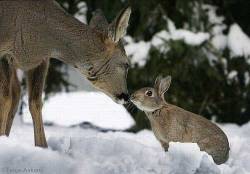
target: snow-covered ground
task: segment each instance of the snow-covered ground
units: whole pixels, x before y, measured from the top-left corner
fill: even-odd
[[[90,129],[83,129],[79,127],[65,127],[57,125],[51,126],[45,126],[49,146],[48,150],[33,146],[33,129],[31,124],[27,123],[23,124],[16,118],[10,137],[0,137],[0,174],[16,173],[55,174],[185,174],[246,174],[250,173],[250,167],[249,163],[250,159],[250,123],[244,125],[240,127],[233,124],[221,125],[229,138],[231,148],[229,160],[225,164],[219,165],[214,164],[211,158],[205,152],[201,152],[196,144],[189,144],[171,143],[169,152],[165,153],[151,131],[144,130],[137,133],[117,132],[109,132],[105,133]],[[122,122],[116,124],[123,124]]]
[[[45,101],[43,108],[43,118],[44,122],[52,123],[63,126],[72,126],[84,122],[88,122],[94,125],[105,129],[109,129],[124,130],[129,128],[133,126],[135,122],[131,116],[123,106],[115,103],[111,98],[100,92],[89,92],[81,91],[79,92],[61,93],[51,97],[48,101]],[[25,107],[23,112],[23,118],[24,122],[28,123],[32,122],[30,113],[28,107]]]

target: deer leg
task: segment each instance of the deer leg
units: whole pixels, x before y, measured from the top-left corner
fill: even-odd
[[[12,71],[13,70],[7,59],[5,57],[1,59],[0,60],[0,136],[2,135],[6,135],[6,131],[7,125],[8,117],[11,107],[11,93],[10,86],[11,81]]]
[[[15,73],[14,71],[11,81],[11,90],[12,102],[11,107],[8,118],[6,133],[7,136],[9,136],[13,121],[18,108],[20,97],[20,93],[21,89],[18,78],[17,77],[16,71]]]
[[[43,125],[42,114],[42,94],[46,76],[47,74],[49,61],[43,61],[39,66],[34,69],[28,71],[27,74],[27,81],[29,100],[29,109],[32,116],[34,129],[34,132],[35,146],[46,147],[47,147],[47,144]]]

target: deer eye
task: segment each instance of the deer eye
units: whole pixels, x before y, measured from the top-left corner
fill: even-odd
[[[129,63],[127,63],[124,65],[127,70],[129,67]]]
[[[145,95],[151,97],[153,93],[151,90],[149,90],[145,92]]]

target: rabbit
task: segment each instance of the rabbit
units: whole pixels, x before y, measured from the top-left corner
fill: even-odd
[[[214,161],[217,165],[224,163],[228,160],[229,156],[229,143],[227,137],[223,131],[216,125],[205,118],[199,115],[192,113],[181,108],[177,106],[170,104],[165,101],[164,94],[168,89],[170,85],[171,81],[171,76],[168,76],[162,79],[159,75],[155,82],[154,88],[146,87],[136,91],[132,94],[130,98],[131,102],[135,104],[140,110],[144,111],[148,118],[151,124],[152,130],[164,149],[168,152],[169,143],[170,141],[175,142],[188,142],[197,143],[201,150],[206,152],[211,155]]]

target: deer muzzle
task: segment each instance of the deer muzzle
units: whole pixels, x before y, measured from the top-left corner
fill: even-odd
[[[125,93],[120,93],[122,94],[116,95],[117,100],[118,98],[118,103],[120,103],[124,104],[128,102],[130,97],[129,94]]]

